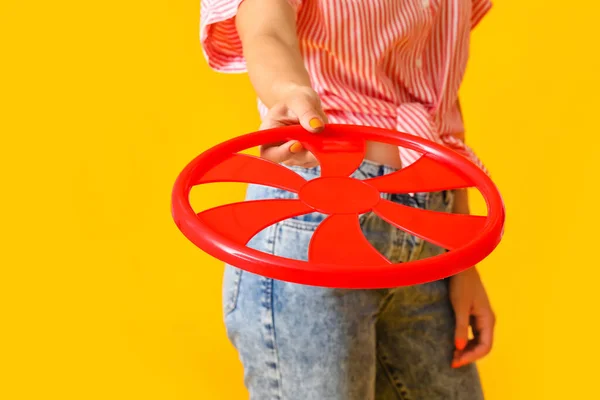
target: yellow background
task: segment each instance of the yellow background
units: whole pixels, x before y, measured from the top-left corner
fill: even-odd
[[[0,13],[1,250],[0,255],[0,399],[163,399],[245,399],[238,359],[225,337],[220,306],[221,265],[191,245],[176,229],[170,218],[170,188],[179,170],[198,153],[223,140],[255,129],[258,121],[252,92],[246,77],[211,73],[202,58],[198,38],[199,0],[63,1],[1,0]],[[505,241],[480,267],[499,318],[494,352],[479,365],[488,399],[590,399],[597,392],[599,267],[598,200],[598,93],[600,89],[598,49],[598,5],[593,2],[564,2],[497,0],[494,9],[474,33],[472,57],[462,96],[470,142],[486,162],[506,200],[508,215]],[[241,199],[243,188],[235,185],[214,189],[198,200],[201,207]]]

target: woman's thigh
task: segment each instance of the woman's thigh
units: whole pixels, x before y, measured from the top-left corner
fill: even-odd
[[[380,304],[387,290],[347,290],[316,287],[273,280],[227,266],[223,288],[225,319],[228,334],[243,362],[245,382],[252,399],[263,400],[277,399],[284,400],[374,400],[376,372],[376,338],[375,323]],[[312,234],[324,217],[316,213],[281,222],[262,231],[248,244],[253,248],[283,257],[306,260],[308,247]],[[264,188],[251,187],[248,199],[283,197],[291,195]],[[310,179],[315,171],[306,171],[305,178]]]
[[[253,399],[307,400],[314,399],[350,400],[423,398],[478,399],[480,394],[477,372],[473,366],[455,370],[450,368],[454,317],[448,300],[446,283],[442,281],[412,287],[389,290],[348,290],[321,288],[282,282],[227,267],[223,287],[225,318],[228,334],[238,351],[244,367],[245,383]],[[317,212],[281,222],[264,230],[251,240],[249,246],[265,252],[288,258],[306,260],[310,240],[315,229],[325,216]],[[439,254],[442,250],[392,227],[373,214],[364,214],[360,219],[364,235],[377,250],[394,262],[407,261]],[[390,200],[413,207],[447,211],[451,206],[452,195],[447,192],[432,195],[418,194],[414,196],[402,195],[388,196]],[[248,193],[248,200],[266,198],[294,198],[294,194],[275,189],[253,186]],[[391,171],[366,162],[354,176],[364,180]],[[318,177],[318,169],[296,171],[308,179]]]
[[[477,369],[473,364],[457,369],[450,367],[454,348],[454,313],[449,299],[447,279],[423,284],[397,288],[388,293],[376,324],[377,340],[377,369],[376,398],[380,400],[396,399],[453,400],[481,400],[483,396]],[[396,249],[391,256],[406,258],[402,261],[427,258],[442,254],[445,250],[407,234],[402,246],[390,246]],[[450,212],[452,207],[452,194],[441,192],[424,195],[420,194],[414,197],[411,206],[441,212]]]

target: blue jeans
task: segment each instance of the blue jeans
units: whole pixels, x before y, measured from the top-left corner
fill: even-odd
[[[244,380],[252,400],[374,400],[410,399],[415,400],[474,400],[483,398],[477,370],[473,364],[457,369],[450,367],[453,351],[454,315],[448,296],[447,280],[400,288],[376,290],[351,290],[323,288],[294,284],[266,278],[226,265],[223,292],[224,317],[229,338],[237,350],[244,367]],[[264,230],[249,242],[250,247],[283,257],[306,260],[309,242],[312,234],[325,215],[314,213],[283,221]],[[361,224],[364,234],[374,247],[393,262],[404,262],[437,255],[445,250],[394,228],[370,212],[361,216]],[[452,204],[452,191],[412,195],[383,195],[388,199],[409,206],[440,211],[450,211]],[[294,198],[294,194],[278,189],[250,185],[247,199]],[[365,161],[353,176],[358,179],[366,179],[392,172],[389,168]],[[306,179],[319,177],[319,168],[291,168]]]

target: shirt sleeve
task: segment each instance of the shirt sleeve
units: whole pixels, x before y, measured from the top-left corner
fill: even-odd
[[[492,7],[492,3],[491,0],[472,0],[471,23],[471,29],[475,28]]]
[[[238,9],[240,5],[244,0],[201,0],[200,36],[200,40],[203,53],[210,67],[218,72],[231,73],[242,73],[247,71],[246,64],[243,54],[242,44],[236,29],[235,18]],[[287,0],[297,12],[304,0]]]

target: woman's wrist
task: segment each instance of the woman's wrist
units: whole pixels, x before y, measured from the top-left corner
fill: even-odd
[[[454,194],[454,198],[452,212],[456,214],[470,214],[470,209],[469,204],[468,193],[467,189],[457,189]]]
[[[469,204],[468,193],[467,189],[456,189],[454,195],[454,200],[453,205],[452,212],[456,214],[470,214],[470,209]],[[476,265],[471,268],[466,270],[459,273],[453,276],[464,276],[472,274],[477,274]]]

